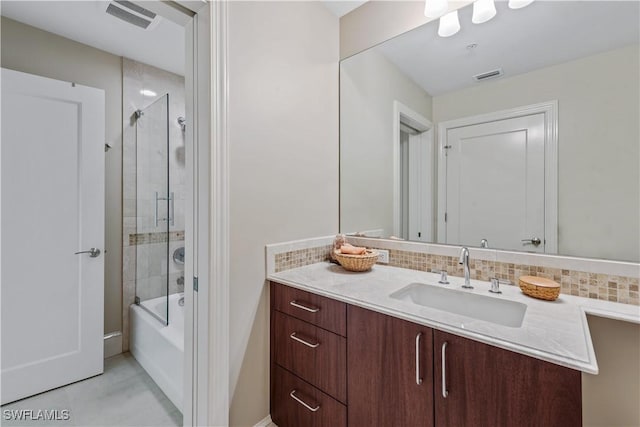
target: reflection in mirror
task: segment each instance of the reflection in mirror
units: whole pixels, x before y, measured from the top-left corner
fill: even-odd
[[[510,10],[505,2],[497,2],[497,16],[483,25],[471,24],[471,6],[459,10],[462,31],[449,38],[438,37],[436,20],[340,62],[340,232],[354,232],[419,241],[640,262],[640,142],[639,24],[640,3],[597,1],[538,1],[523,9]]]

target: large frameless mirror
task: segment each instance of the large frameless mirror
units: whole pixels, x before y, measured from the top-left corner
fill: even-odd
[[[450,37],[439,37],[437,20],[341,61],[340,70],[340,231],[387,238],[392,236],[406,240],[640,262],[640,154],[639,3],[634,1],[609,2],[537,1],[522,9],[510,10],[506,2],[497,2],[497,16],[480,26],[471,22],[472,7],[459,9],[461,31]]]

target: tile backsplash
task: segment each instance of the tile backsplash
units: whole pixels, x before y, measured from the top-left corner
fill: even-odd
[[[561,284],[561,293],[584,297],[636,305],[640,305],[638,289],[639,285],[638,278],[546,267],[533,265],[508,263],[485,260],[470,259],[469,264],[472,279],[487,281],[495,277],[508,282],[513,285],[518,285],[519,276],[531,275],[551,279]],[[398,267],[424,271],[435,272],[446,270],[449,275],[460,277],[464,275],[462,266],[458,264],[458,257],[437,255],[406,251],[390,250],[390,260],[389,265]]]
[[[624,263],[536,254],[516,253],[492,250],[471,249],[471,255],[469,263],[471,278],[486,281],[496,277],[517,286],[519,276],[533,275],[552,279],[561,284],[561,293],[583,297],[635,305],[640,305],[639,288],[640,265],[632,263]],[[446,270],[449,275],[459,277],[463,276],[462,266],[458,264],[458,256],[453,254],[458,248],[449,246],[417,244],[409,242],[383,240],[367,238],[348,238],[350,242],[356,245],[389,250],[389,265],[397,267],[423,271],[436,272]],[[320,238],[301,241],[267,246],[267,274],[300,267],[327,260],[333,236]]]
[[[322,246],[290,251],[276,254],[275,257],[275,272],[278,272],[316,263],[328,260],[332,245],[326,245]]]

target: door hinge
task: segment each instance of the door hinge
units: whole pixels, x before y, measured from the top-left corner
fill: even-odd
[[[448,215],[445,211],[444,218],[444,222],[447,222],[448,218]]]
[[[195,277],[194,275],[193,280],[193,290],[197,292],[198,290],[198,277]]]

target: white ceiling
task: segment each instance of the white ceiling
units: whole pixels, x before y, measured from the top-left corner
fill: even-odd
[[[341,17],[352,11],[368,1],[369,0],[360,0],[356,1],[350,0],[346,1],[340,0],[322,0],[322,2],[332,13],[338,17]]]
[[[472,6],[466,7],[459,11],[461,27],[460,33],[444,39],[437,35],[438,21],[433,21],[375,47],[429,93],[434,96],[480,83],[474,81],[471,76],[499,68],[504,68],[504,78],[639,42],[640,36],[640,1],[536,1],[526,8],[518,10],[509,9],[506,1],[497,2],[497,16],[487,23],[476,25],[471,23]],[[478,44],[475,49],[466,49],[472,43]]]
[[[185,33],[184,28],[166,19],[161,18],[157,25],[144,30],[105,13],[108,1],[14,1],[2,0],[0,6],[2,15],[15,20],[102,50],[139,61],[184,76],[185,58]]]

